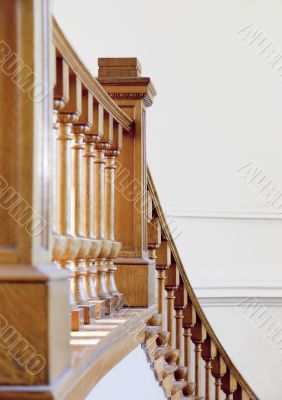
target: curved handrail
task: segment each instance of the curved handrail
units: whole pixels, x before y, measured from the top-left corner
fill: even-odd
[[[170,249],[172,253],[191,302],[196,311],[208,334],[214,343],[222,358],[237,382],[252,400],[259,400],[258,396],[254,392],[237,369],[232,361],[224,349],[207,319],[194,291],[188,278],[183,264],[176,246],[167,223],[151,174],[148,167],[148,188],[151,195],[154,206],[158,215],[158,218],[165,237],[169,244]]]
[[[126,131],[130,131],[133,121],[117,105],[106,92],[98,81],[88,70],[81,61],[76,53],[64,35],[57,22],[53,16],[52,22],[53,26],[53,41],[57,49],[62,57],[87,89],[93,96],[103,107],[108,113],[112,115],[117,122],[121,124]]]

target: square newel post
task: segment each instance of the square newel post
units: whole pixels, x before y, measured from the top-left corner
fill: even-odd
[[[0,398],[6,398],[7,386],[48,385],[58,378],[70,365],[69,334],[70,323],[68,308],[68,277],[66,271],[60,270],[52,263],[51,217],[53,213],[51,202],[51,183],[52,177],[50,159],[52,158],[51,143],[52,136],[50,123],[52,119],[50,99],[52,95],[49,66],[42,62],[49,59],[50,31],[49,0],[35,0],[13,1],[0,1],[0,62],[1,66],[0,79],[0,274],[0,334],[1,338],[0,355]],[[19,398],[17,394],[12,398]]]
[[[122,249],[115,263],[117,267],[116,276],[116,284],[120,292],[124,294],[124,304],[133,307],[147,307],[155,302],[154,280],[154,262],[148,258],[147,233],[147,174],[146,151],[146,108],[150,106],[156,93],[150,78],[142,77],[140,64],[136,58],[99,58],[99,81],[107,92],[119,106],[134,122],[133,128],[128,132],[123,132],[123,146],[120,156],[116,163],[115,192],[115,239],[122,243]]]

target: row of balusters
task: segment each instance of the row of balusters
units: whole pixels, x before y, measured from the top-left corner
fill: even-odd
[[[57,57],[55,69],[53,125],[54,129],[53,140],[54,151],[53,170],[54,179],[53,208],[54,231],[53,260],[71,273],[70,299],[72,322],[72,330],[78,330],[82,328],[83,323],[91,323],[94,318],[100,318],[107,314],[111,315],[114,309],[121,309],[123,297],[118,291],[115,284],[114,274],[116,269],[113,261],[117,256],[122,245],[115,240],[114,213],[115,200],[114,195],[115,161],[120,152],[122,137],[122,126],[104,108],[92,95],[73,72],[62,57]]]
[[[178,268],[170,249],[169,243],[166,239],[163,232],[149,192],[148,193],[148,245],[149,257],[155,261],[156,265],[158,312],[162,318],[162,329],[170,333],[168,345],[179,350],[179,357],[177,361],[179,368],[179,376],[183,373],[182,378],[187,382],[187,386],[183,389],[184,396],[191,396],[195,399],[218,400],[224,399],[229,400],[251,400],[243,388],[239,385],[224,361],[214,342],[207,332],[205,325],[201,320],[195,309],[191,298],[179,273]],[[214,378],[214,389],[212,389],[212,378]],[[194,358],[191,353],[194,347]]]

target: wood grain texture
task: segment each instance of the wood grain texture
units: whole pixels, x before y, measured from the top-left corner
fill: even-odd
[[[91,336],[89,339],[89,345],[82,346],[78,344],[73,344],[71,353],[72,357],[72,365],[67,372],[54,382],[54,384],[49,386],[32,386],[24,388],[22,386],[19,391],[15,387],[5,388],[0,386],[0,400],[75,400],[83,400],[106,373],[116,365],[124,357],[141,343],[145,340],[144,327],[155,311],[155,306],[145,309],[125,310],[116,315],[115,321],[121,319],[121,323],[113,323],[114,328],[95,345],[91,344]],[[109,322],[107,319],[107,325],[103,327],[103,321],[102,319],[96,329],[107,329]],[[90,330],[95,338],[95,324]]]
[[[33,267],[17,266],[11,269],[7,266],[0,266],[0,290],[1,312],[0,317],[1,321],[0,338],[0,385],[21,385],[48,384],[54,381],[69,365],[69,319],[67,297],[68,286],[65,273],[57,270],[54,266],[48,265],[41,271]],[[42,362],[42,370],[38,367],[38,373],[34,374],[30,373],[28,358],[36,353]]]
[[[116,277],[116,284],[119,291],[124,294],[124,302],[126,306],[133,307],[147,307],[155,303],[155,295],[154,280],[155,268],[154,264],[146,263],[136,265],[128,264],[119,264],[117,261],[116,266],[117,266]]]

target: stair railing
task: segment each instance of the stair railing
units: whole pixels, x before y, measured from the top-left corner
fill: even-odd
[[[94,319],[113,314],[113,310],[119,310],[122,306],[124,296],[116,289],[114,260],[120,251],[121,243],[115,240],[115,193],[114,189],[116,162],[122,147],[123,130],[129,131],[133,121],[119,108],[87,70],[65,38],[57,23],[53,20],[54,69],[53,73],[54,95],[54,152],[55,156],[54,169],[54,225],[54,246],[53,259],[62,268],[66,269],[71,273],[70,302],[72,322],[72,330],[79,330],[82,324],[91,324]]]
[[[158,311],[162,317],[162,327],[170,333],[169,345],[179,350],[180,354],[178,361],[179,367],[179,379],[184,379],[188,385],[183,389],[183,393],[188,396],[194,395],[196,400],[203,398],[207,400],[211,399],[213,389],[215,400],[220,400],[223,391],[226,400],[260,400],[250,387],[228,356],[210,325],[191,285],[177,249],[164,214],[150,171],[148,169],[148,209],[152,211],[148,220],[148,246],[150,257],[155,260],[156,266],[158,286]],[[194,344],[195,356],[193,364],[191,352],[192,344]],[[194,372],[195,382],[192,382],[192,372],[191,367],[194,363]],[[205,374],[201,367],[202,359],[205,364]],[[165,291],[167,295],[167,305],[165,308]],[[214,390],[212,386],[212,376],[214,380]],[[202,378],[204,382],[204,391],[201,382]],[[163,315],[167,308],[167,316]]]

